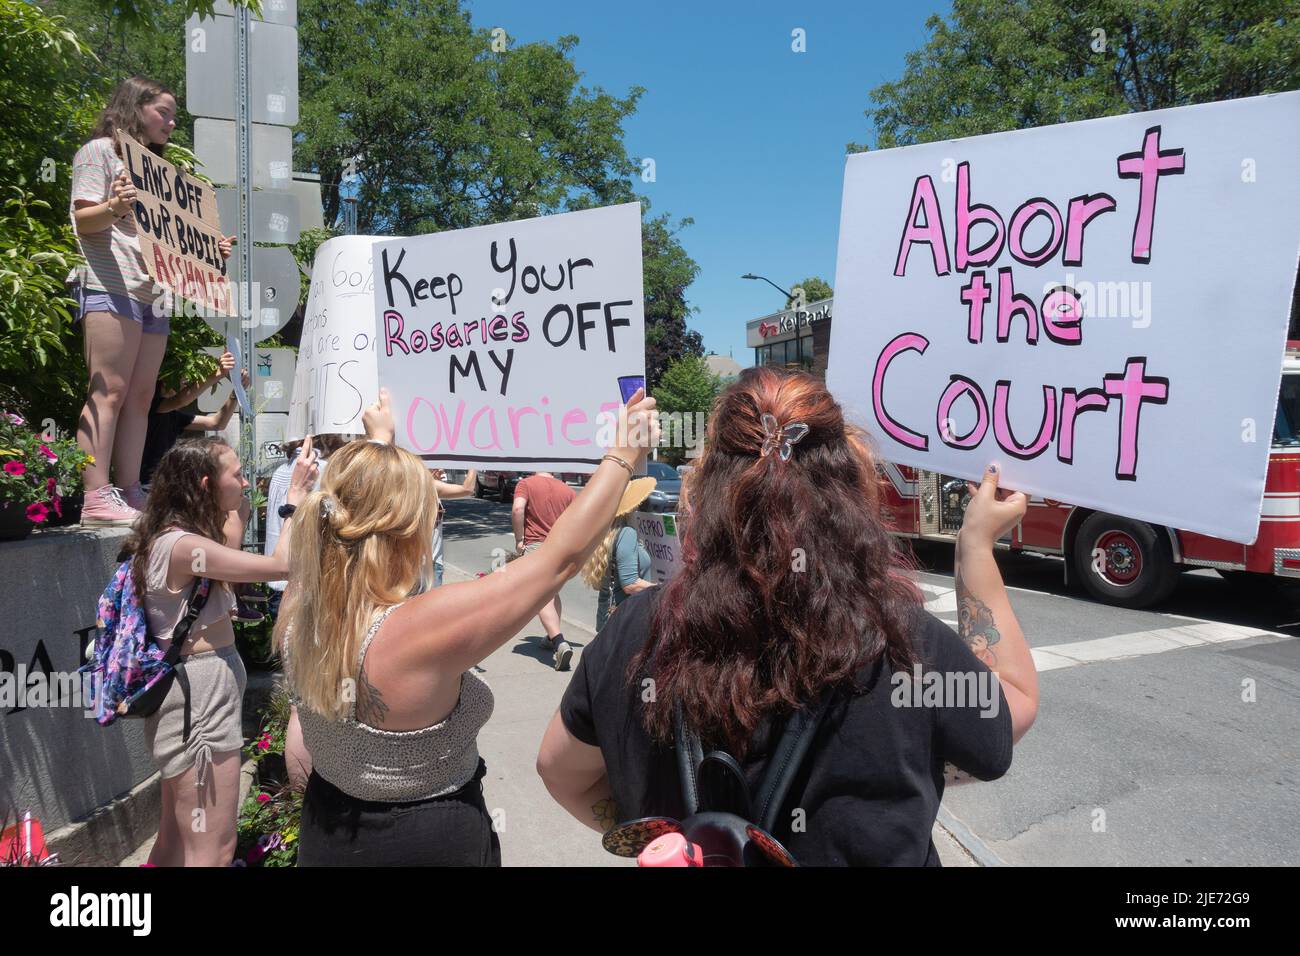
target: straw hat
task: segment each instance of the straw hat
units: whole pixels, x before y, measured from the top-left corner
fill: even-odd
[[[652,477],[640,477],[631,481],[625,490],[616,511],[615,518],[619,518],[635,510],[650,494],[655,488],[658,482]]]

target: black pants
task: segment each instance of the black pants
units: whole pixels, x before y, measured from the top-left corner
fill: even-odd
[[[480,758],[477,773],[463,788],[449,795],[411,803],[389,803],[358,800],[346,794],[313,771],[308,780],[303,806],[298,865],[304,867],[333,866],[501,866],[500,843],[484,801],[481,781],[487,768]]]

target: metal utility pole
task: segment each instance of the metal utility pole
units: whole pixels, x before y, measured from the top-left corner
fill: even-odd
[[[236,137],[237,183],[239,206],[238,245],[240,289],[240,344],[242,351],[242,363],[246,368],[253,362],[254,330],[257,324],[259,303],[254,300],[252,277],[253,236],[251,227],[252,217],[253,185],[251,153],[251,116],[250,49],[251,15],[247,6],[235,6],[237,77],[236,97],[237,103]],[[246,417],[241,410],[240,459],[245,480],[254,488],[257,478],[256,416]],[[254,544],[258,539],[258,513],[254,507],[245,530],[245,544]],[[249,405],[256,410],[257,376],[251,374],[248,395]]]

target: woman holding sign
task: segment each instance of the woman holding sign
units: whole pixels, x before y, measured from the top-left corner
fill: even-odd
[[[148,273],[140,249],[134,215],[136,192],[115,141],[115,132],[124,131],[161,156],[175,126],[177,102],[171,90],[139,75],[120,83],[94,128],[91,140],[78,151],[73,161],[72,218],[85,263],[74,270],[90,384],[78,427],[78,444],[93,458],[84,473],[85,495],[81,524],[90,527],[132,524],[145,497],[140,485],[140,467],[147,429],[149,408],[167,342],[170,318],[160,304],[164,296]],[[221,256],[228,258],[232,247],[228,237],[220,243]]]
[[[730,810],[766,828],[773,839],[751,837],[746,857],[780,858],[778,842],[802,865],[939,865],[931,834],[945,783],[945,761],[981,779],[995,779],[1010,767],[1013,743],[1026,733],[1036,716],[1038,693],[1034,663],[994,562],[992,545],[1025,514],[1026,496],[997,491],[997,469],[990,468],[967,509],[957,548],[958,632],[923,611],[919,593],[879,511],[875,458],[821,381],[764,367],[747,370],[717,399],[702,459],[691,475],[691,508],[682,569],[667,585],[631,596],[587,648],[540,748],[538,769],[551,795],[580,822],[607,835],[606,848],[632,854],[700,810]],[[694,761],[688,783],[702,798],[694,808],[685,800],[675,747],[678,720],[710,750],[725,750],[735,766],[738,787],[709,786],[732,780],[726,760]],[[784,748],[783,731],[792,713],[815,715],[803,760]],[[725,842],[695,829],[709,855],[724,855]],[[787,800],[767,805],[785,779]]]
[[[299,865],[500,865],[500,846],[479,783],[487,770],[477,750],[477,734],[493,711],[493,693],[473,668],[508,641],[576,574],[605,535],[631,479],[657,437],[656,403],[640,390],[630,398],[618,439],[540,547],[479,580],[451,584],[411,596],[431,565],[432,532],[437,503],[433,477],[417,456],[393,445],[395,429],[386,391],[363,417],[369,441],[355,441],[333,456],[320,488],[295,511],[290,582],[275,633],[312,765],[301,818]]]

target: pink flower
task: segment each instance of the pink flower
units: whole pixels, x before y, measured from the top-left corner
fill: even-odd
[[[44,455],[50,462],[58,462],[58,457],[46,444],[41,444],[38,449],[40,453]]]
[[[28,520],[36,524],[43,523],[47,518],[50,509],[45,505],[40,503],[35,503],[27,507],[26,514]]]
[[[3,469],[6,473],[16,477],[21,476],[26,473],[26,466],[20,462],[16,461],[10,461],[5,463]]]
[[[13,425],[18,426],[25,424],[25,420],[20,416],[10,412],[8,416]]]
[[[264,803],[268,802],[271,798],[269,794],[265,793],[259,793],[256,798],[259,803]]]
[[[56,514],[61,520],[63,516],[61,509],[61,499],[58,495],[54,495],[51,499],[51,503]]]
[[[270,741],[266,737],[258,740],[256,745],[259,751],[264,752],[269,749]]]
[[[47,479],[46,486],[46,491],[47,495],[52,495],[55,493],[57,485],[56,478],[52,476]]]

